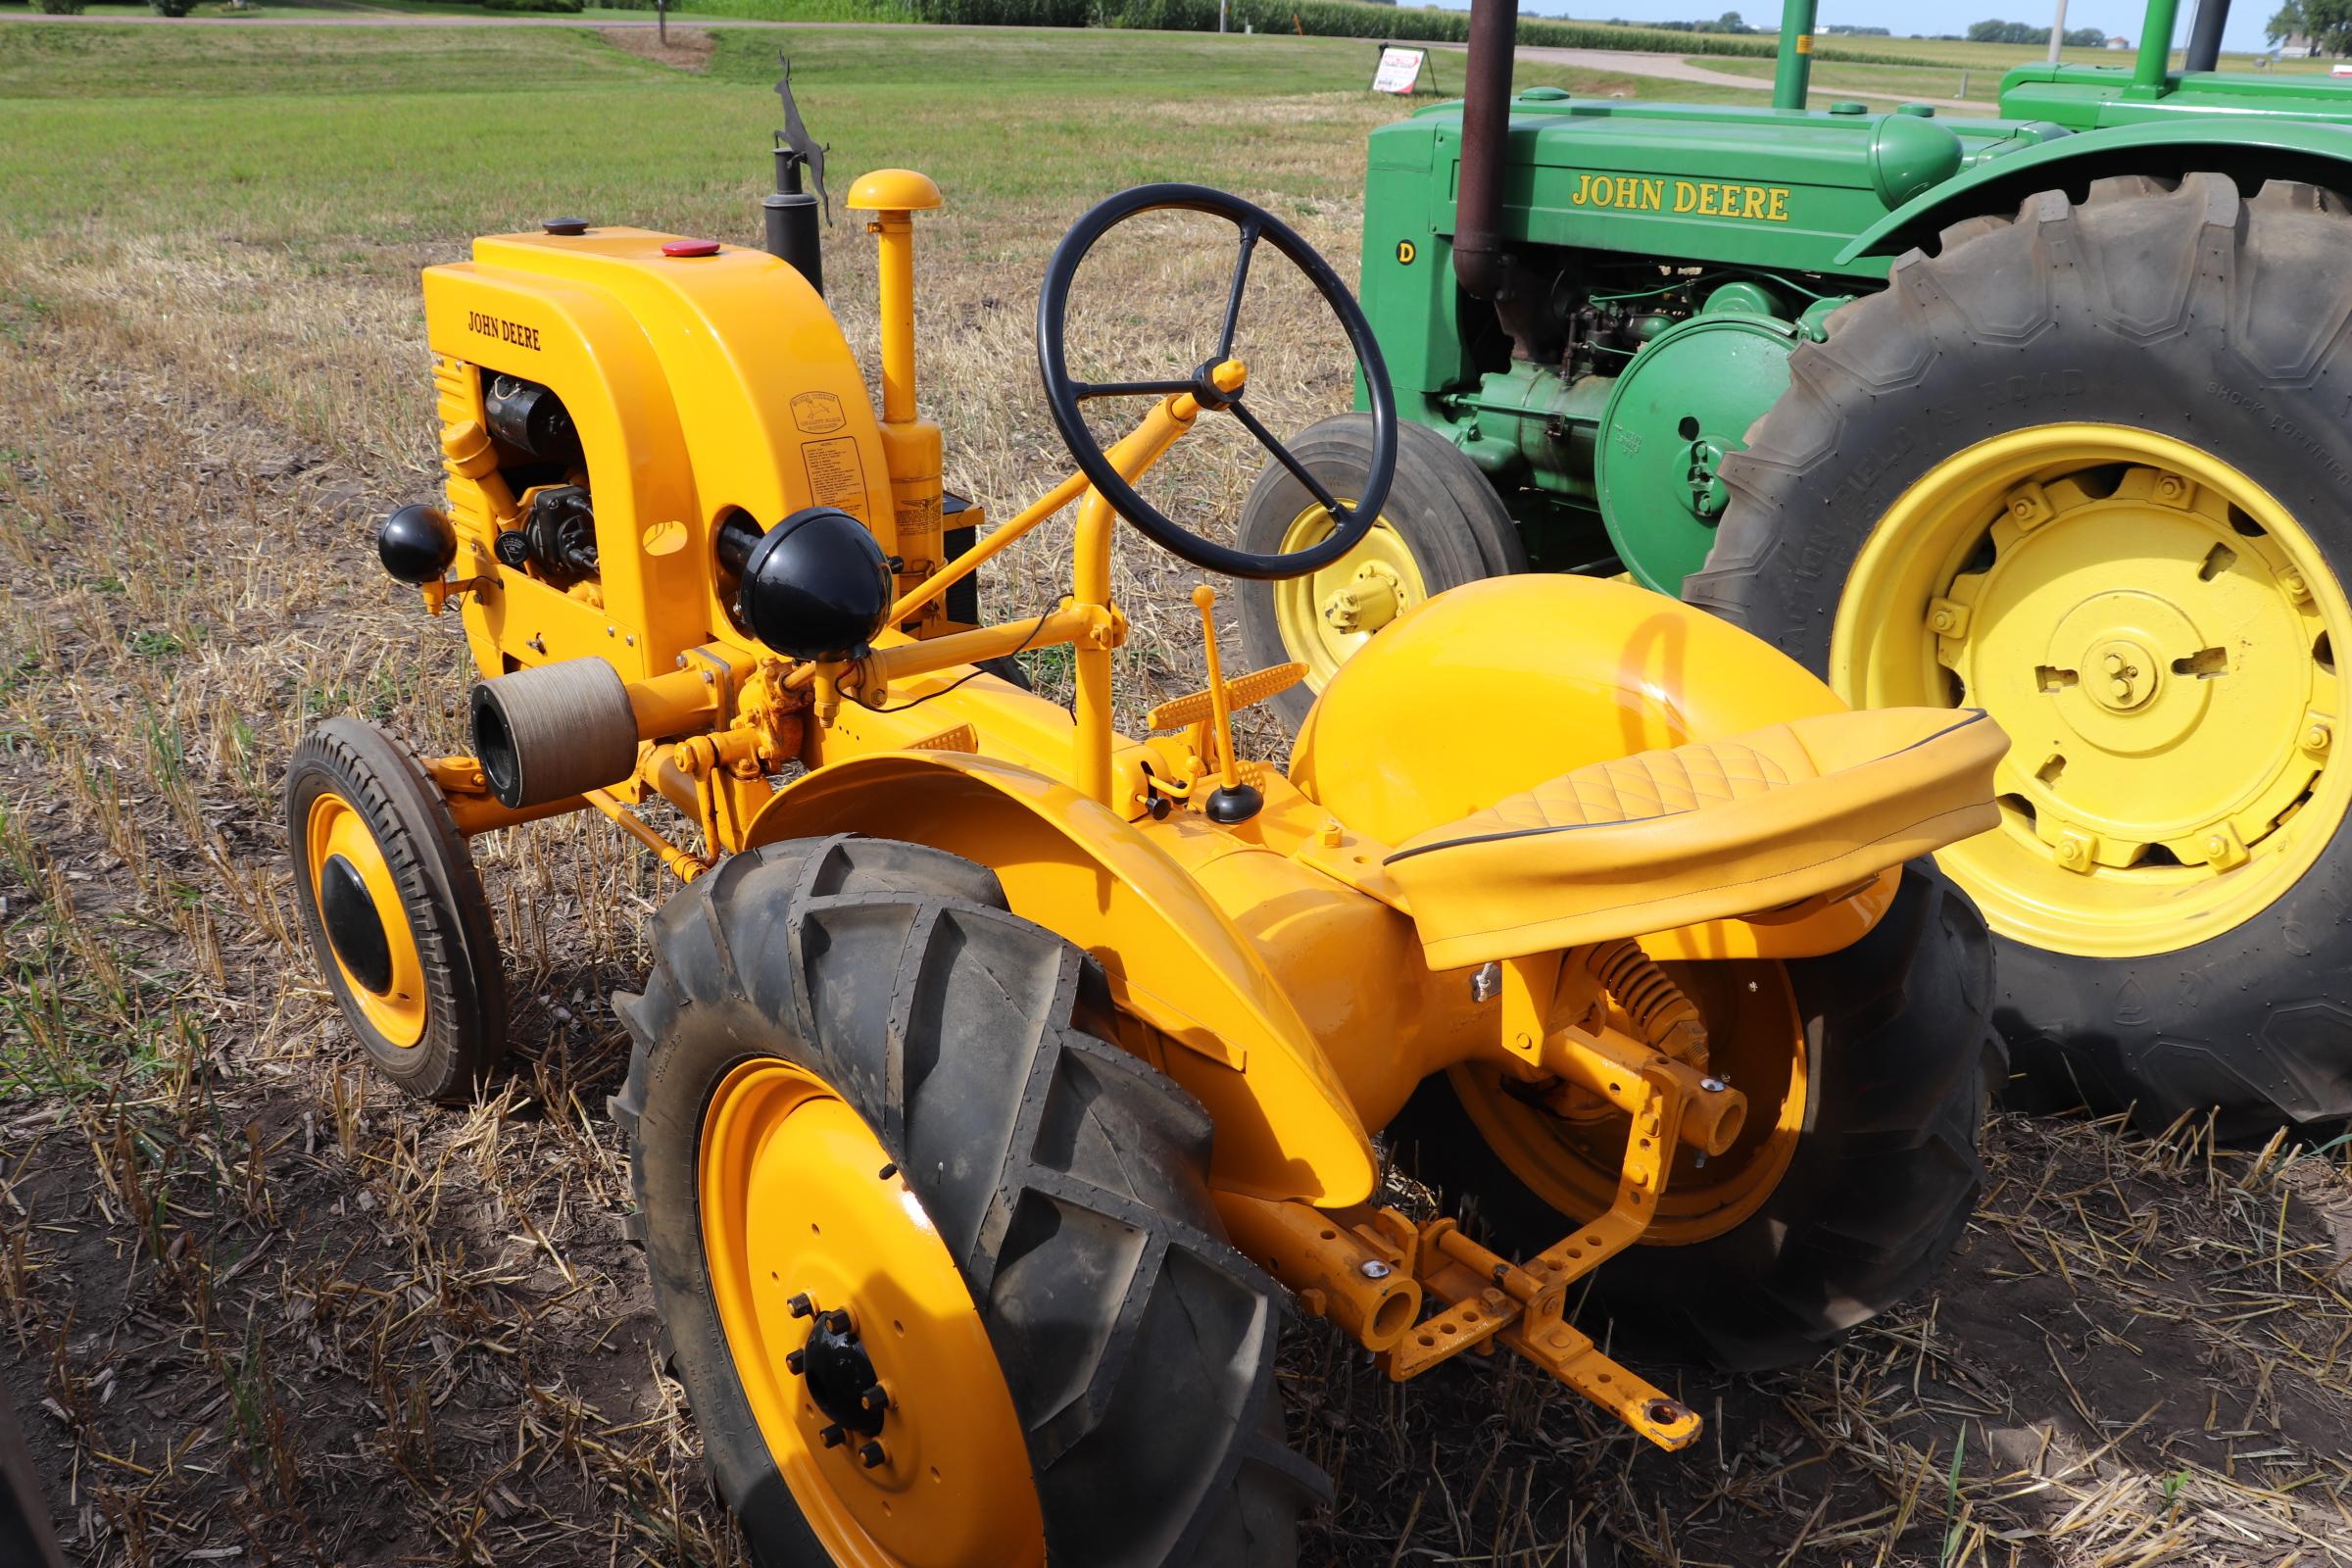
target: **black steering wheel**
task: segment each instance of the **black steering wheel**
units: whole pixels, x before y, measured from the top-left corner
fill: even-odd
[[[1046,271],[1039,304],[1037,335],[1041,378],[1054,421],[1081,472],[1116,511],[1157,545],[1206,570],[1243,578],[1277,580],[1303,575],[1337,563],[1360,543],[1378,516],[1393,478],[1397,443],[1396,410],[1382,356],[1360,307],[1331,266],[1293,229],[1250,201],[1210,188],[1182,182],[1138,186],[1109,197],[1083,215],[1057,245]],[[1199,212],[1224,218],[1237,225],[1241,241],[1216,350],[1189,378],[1090,383],[1070,378],[1064,337],[1069,291],[1081,263],[1097,242],[1117,224],[1144,213],[1167,210]],[[1244,552],[1202,537],[1166,517],[1118,473],[1086,422],[1081,405],[1093,399],[1167,395],[1190,392],[1203,410],[1227,412],[1320,503],[1335,523],[1331,535],[1309,547],[1278,556]],[[1252,252],[1262,238],[1304,272],[1337,317],[1355,355],[1371,403],[1374,441],[1369,470],[1352,506],[1341,503],[1247,408],[1242,391],[1221,389],[1211,374],[1231,357]]]

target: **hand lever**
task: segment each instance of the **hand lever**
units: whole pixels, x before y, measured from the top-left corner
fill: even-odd
[[[1204,810],[1212,821],[1228,825],[1245,821],[1255,815],[1264,804],[1260,790],[1240,780],[1238,757],[1232,736],[1230,695],[1224,683],[1213,614],[1216,594],[1206,583],[1195,588],[1192,598],[1201,613],[1207,679],[1218,757],[1220,785],[1206,796]]]

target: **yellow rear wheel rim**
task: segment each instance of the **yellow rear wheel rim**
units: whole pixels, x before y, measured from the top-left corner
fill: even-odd
[[[1751,1217],[1777,1188],[1801,1141],[1809,1108],[1809,1078],[1804,1030],[1784,966],[1768,960],[1661,965],[1699,1008],[1709,1030],[1709,1070],[1748,1095],[1749,1116],[1730,1150],[1701,1163],[1688,1148],[1676,1159],[1644,1245],[1692,1245],[1723,1234]],[[1629,1124],[1621,1114],[1604,1114],[1588,1122],[1569,1120],[1513,1094],[1498,1070],[1461,1065],[1450,1070],[1450,1081],[1470,1119],[1510,1171],[1544,1202],[1579,1224],[1608,1210],[1616,1197]]]
[[[962,1278],[925,1211],[863,1118],[816,1076],[778,1058],[753,1058],[728,1071],[705,1111],[699,1172],[703,1239],[716,1315],[762,1437],[807,1522],[834,1560],[854,1568],[954,1568],[966,1564],[1042,1565],[1043,1527],[1022,1432],[989,1339]],[[877,1418],[818,1377],[812,1349],[819,1332],[834,1336],[825,1365],[836,1374],[852,1349],[888,1398]],[[847,1329],[835,1330],[832,1313],[847,1313]]]
[[[2352,607],[2319,548],[2281,504],[2231,466],[2189,444],[2143,429],[2070,422],[2016,431],[1953,454],[1912,485],[1875,527],[1840,597],[1830,661],[1832,684],[1854,705],[1957,704],[1986,709],[2011,736],[2012,749],[1997,777],[2003,824],[1941,854],[1942,866],[1974,896],[1995,930],[2039,948],[2119,958],[2174,951],[2227,932],[2268,907],[2307,871],[2352,807],[2352,768],[2335,760],[2342,696],[2333,655],[2352,635]]]
[[[1404,611],[1430,597],[1423,573],[1404,537],[1384,517],[1377,519],[1355,551],[1318,571],[1273,584],[1278,628],[1289,657],[1307,665],[1307,685],[1318,692],[1346,660]],[[1329,515],[1318,502],[1301,511],[1285,529],[1279,548],[1284,555],[1303,550],[1328,539],[1334,528]],[[1353,498],[1336,497],[1345,506]]]
[[[337,859],[356,870],[383,931],[389,955],[389,981],[381,990],[373,989],[355,974],[329,937],[329,956],[347,992],[377,1035],[394,1048],[412,1049],[423,1038],[427,1017],[426,996],[416,939],[393,874],[365,817],[342,795],[321,793],[312,804],[305,826],[310,898],[325,923],[326,879]]]

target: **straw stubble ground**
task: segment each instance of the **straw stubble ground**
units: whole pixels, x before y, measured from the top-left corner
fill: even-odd
[[[375,572],[367,542],[372,517],[435,485],[412,269],[458,253],[458,237],[365,247],[341,262],[215,230],[150,238],[85,225],[70,254],[20,244],[0,265],[0,1385],[24,1421],[75,1561],[593,1564],[731,1562],[730,1530],[702,1484],[693,1424],[659,1368],[640,1265],[618,1239],[623,1152],[602,1112],[627,1050],[603,998],[635,982],[662,876],[601,824],[554,822],[477,842],[516,999],[512,1075],[469,1110],[419,1109],[361,1069],[298,942],[275,802],[276,770],[314,717],[355,711],[427,747],[457,747],[467,675],[460,640]],[[1474,1361],[1398,1390],[1315,1325],[1295,1329],[1283,1378],[1293,1438],[1338,1484],[1306,1560],[1340,1564],[2281,1564],[2352,1557],[2352,1306],[2338,1281],[2352,1243],[2352,1198],[2333,1154],[2216,1152],[2193,1125],[2146,1142],[2102,1125],[1997,1120],[1984,1206],[1942,1289],[1810,1367],[1756,1380],[1648,1358],[1645,1370],[1711,1418],[1708,1438],[1683,1456],[1656,1454],[1508,1360]],[[1034,281],[1070,202],[1008,195],[956,207],[925,228],[924,401],[950,431],[950,481],[1004,516],[1067,466],[1036,393],[1028,347]],[[1174,221],[1102,259],[1078,334],[1099,365],[1146,373],[1199,352],[1228,253]],[[1302,292],[1268,272],[1251,304],[1251,361],[1292,425],[1345,401],[1346,367]],[[1198,675],[1191,573],[1126,539],[1121,585],[1138,631],[1123,669],[1128,715]],[[1348,99],[1270,104],[1301,136],[1327,197],[1253,186],[1351,273],[1361,111]],[[1158,493],[1190,518],[1231,518],[1255,465],[1212,439],[1171,462]],[[1045,529],[991,583],[995,610],[1029,610],[1055,593],[1063,536]],[[869,345],[871,270],[861,235],[836,230],[828,260],[849,341]],[[660,191],[629,216],[662,221]]]

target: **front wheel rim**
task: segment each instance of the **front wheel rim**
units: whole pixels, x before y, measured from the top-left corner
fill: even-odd
[[[1986,709],[2011,736],[2012,750],[1995,777],[2003,822],[1938,857],[2000,933],[2038,947],[2082,956],[2123,957],[2175,951],[2228,932],[2267,908],[2309,869],[2352,808],[2352,767],[2332,759],[2342,702],[2332,648],[2352,634],[2352,606],[2319,547],[2281,504],[2232,466],[2185,442],[2132,427],[2072,422],[2028,428],[1977,444],[1938,463],[1897,498],[1864,544],[1840,597],[1829,666],[1833,686],[1855,706],[1962,705]]]
[[[1360,544],[1338,562],[1319,570],[1273,583],[1277,624],[1288,656],[1306,665],[1308,687],[1319,692],[1343,662],[1395,618],[1429,597],[1425,576],[1402,534],[1383,515],[1375,520]],[[1284,530],[1278,552],[1287,556],[1310,548],[1331,536],[1334,522],[1319,502],[1300,511]],[[1336,497],[1344,505],[1352,505],[1351,498]]]
[[[408,1051],[422,1041],[427,1021],[427,997],[416,938],[395,878],[366,818],[344,797],[328,791],[315,798],[304,825],[308,893],[326,938],[327,959],[335,968],[345,991],[376,1034],[392,1048]]]
[[[926,1211],[863,1118],[814,1074],[775,1057],[739,1062],[717,1086],[705,1112],[699,1165],[702,1233],[715,1314],[761,1436],[805,1519],[834,1560],[854,1568],[951,1568],[966,1563],[1043,1564],[1043,1526],[1023,1434],[988,1336],[962,1277]],[[885,1397],[866,1402],[842,1375],[853,1364]]]

